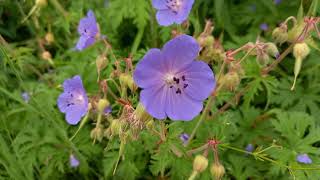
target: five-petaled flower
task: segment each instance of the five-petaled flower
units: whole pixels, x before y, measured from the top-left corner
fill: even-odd
[[[81,51],[94,43],[96,39],[96,37],[99,33],[98,25],[95,17],[93,11],[89,10],[87,13],[87,17],[82,18],[79,23],[78,28],[78,32],[80,35],[80,37],[76,45],[76,49]]]
[[[159,24],[163,26],[168,26],[173,24],[174,23],[180,24],[186,20],[192,8],[194,1],[195,0],[152,0],[152,4],[154,8],[158,10],[156,16],[156,18]]]
[[[203,107],[203,101],[211,94],[215,87],[215,81],[213,72],[208,65],[202,61],[195,60],[197,57],[200,50],[200,46],[193,37],[186,35],[180,35],[165,44],[162,50],[154,48],[149,50],[142,60],[137,65],[134,74],[134,80],[139,87],[143,88],[140,94],[140,101],[143,105],[149,114],[158,119],[164,119],[168,116],[171,120],[183,120],[187,121],[192,119],[199,114]]]
[[[81,77],[77,75],[70,79],[65,80],[63,84],[64,91],[59,97],[57,102],[59,110],[62,112],[66,114],[66,120],[69,124],[74,125],[76,125],[87,112],[88,110],[88,98],[82,83]]]
[[[306,164],[311,164],[312,162],[312,160],[310,158],[307,154],[299,154],[299,156],[298,154],[296,158],[297,162],[298,162]]]

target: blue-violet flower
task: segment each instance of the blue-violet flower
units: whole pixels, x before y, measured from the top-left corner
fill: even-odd
[[[306,164],[311,164],[312,162],[312,160],[310,158],[307,154],[299,154],[299,156],[298,154],[296,158],[297,162],[298,162]]]
[[[80,51],[86,48],[94,43],[99,32],[98,25],[95,17],[93,11],[89,10],[87,13],[87,16],[81,19],[78,26],[78,32],[80,35],[80,37],[76,45],[76,49]]]
[[[88,109],[88,98],[82,83],[81,77],[77,75],[70,79],[65,80],[63,84],[64,91],[59,97],[57,103],[59,108],[61,112],[66,114],[66,120],[69,124],[73,125],[77,124],[86,113],[87,113]]]
[[[180,24],[184,22],[187,19],[190,12],[192,8],[194,1],[195,0],[152,0],[152,4],[154,8],[158,10],[156,16],[156,18],[159,24],[163,26],[168,26],[173,24],[174,23]]]
[[[74,168],[79,166],[80,162],[73,154],[71,154],[69,160],[71,168],[72,167],[74,167]]]
[[[199,114],[203,107],[203,102],[212,92],[216,85],[213,72],[208,65],[202,61],[196,61],[196,59],[200,50],[200,47],[196,40],[192,37],[187,35],[180,35],[165,44],[162,50],[154,48],[149,50],[143,58],[137,65],[133,76],[136,84],[143,89],[140,94],[140,101],[150,115],[158,119],[164,119],[168,117],[173,120],[180,120],[189,121]]]

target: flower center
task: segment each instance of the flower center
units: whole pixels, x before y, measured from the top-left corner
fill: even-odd
[[[68,92],[70,95],[71,99],[67,100],[67,107],[75,105],[79,105],[84,104],[84,96],[81,94],[74,94],[70,92]]]
[[[169,9],[173,12],[177,14],[180,8],[181,8],[182,3],[181,1],[183,0],[166,0],[166,4]]]
[[[167,86],[169,86],[170,89],[174,90],[176,94],[182,94],[183,90],[188,87],[188,82],[187,84],[185,75],[180,76],[176,76],[170,73],[169,73],[165,75],[164,80]]]

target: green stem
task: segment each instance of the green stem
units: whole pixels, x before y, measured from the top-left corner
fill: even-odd
[[[189,139],[188,138],[188,143],[187,141],[186,146],[188,146],[189,145],[191,141],[194,137],[199,127],[204,120],[206,116],[210,109],[211,105],[213,102],[215,97],[214,96],[210,96],[203,112],[201,115],[201,116],[198,122],[192,132]]]
[[[194,180],[198,173],[196,172],[198,171],[193,171],[191,175],[188,179],[189,180]]]
[[[136,52],[140,44],[144,33],[145,27],[143,26],[144,27],[140,27],[138,30],[138,32],[136,36],[132,47],[131,53],[133,56]]]
[[[78,129],[75,133],[69,140],[72,141],[84,126],[88,120],[89,118],[89,112],[88,112],[82,121]]]

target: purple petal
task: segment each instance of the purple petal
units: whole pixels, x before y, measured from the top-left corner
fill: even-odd
[[[24,92],[21,94],[23,101],[24,99],[24,102],[28,103],[30,99],[30,96],[28,92]]]
[[[200,50],[200,47],[196,40],[192,37],[187,35],[181,35],[166,43],[163,48],[162,51],[169,66],[172,70],[177,69],[175,70],[180,70],[184,68],[193,62],[196,58],[197,57]]]
[[[80,106],[78,107],[69,108],[69,109],[66,113],[66,120],[70,125],[74,125],[78,124],[81,120],[81,119],[87,112],[88,111],[84,108]]]
[[[76,45],[76,49],[80,51],[81,51],[86,48],[92,45],[93,43],[94,45],[95,39],[94,37],[84,36],[80,36],[80,37]]]
[[[71,168],[72,167],[78,167],[80,163],[80,161],[72,154],[71,153],[69,160]]]
[[[66,79],[63,84],[64,91],[70,91],[79,90],[83,90],[84,88],[83,89],[83,84],[80,76],[78,75],[75,76],[69,79]]]
[[[159,85],[156,85],[145,89],[141,91],[140,96],[140,101],[143,105],[148,113],[155,118],[160,119],[164,119],[167,117],[165,111],[166,105],[167,88],[165,88],[164,84],[163,86]]]
[[[306,154],[301,154],[297,155],[297,156],[296,160],[301,163],[307,164],[311,164],[312,162],[312,161],[308,155]]]
[[[245,149],[247,152],[252,152],[254,150],[254,146],[252,144],[248,144]]]
[[[190,98],[197,100],[203,100],[207,98],[212,92],[214,89],[216,84],[215,82],[214,75],[208,64],[205,63],[201,61],[194,61],[193,63],[184,70],[179,74],[186,76],[185,77],[186,81],[184,82],[188,85],[185,89],[186,94],[187,93]]]
[[[62,113],[65,113],[67,110],[69,106],[67,105],[70,103],[68,103],[71,99],[70,95],[67,93],[62,93],[58,98],[57,104],[59,109]]]
[[[152,6],[156,9],[161,10],[168,9],[166,2],[166,0],[152,0]]]
[[[87,17],[82,18],[79,23],[78,28],[78,33],[81,35],[89,36],[91,37],[95,37],[98,32],[98,28],[97,24],[93,11],[89,10],[87,14]]]
[[[156,84],[163,83],[161,79],[167,68],[166,69],[165,64],[161,51],[158,49],[150,49],[147,54],[143,57],[143,59],[139,61],[134,72],[133,77],[135,82],[139,87],[144,88],[155,85]]]
[[[187,143],[189,139],[189,135],[186,133],[182,133],[180,136],[181,141],[185,144]]]
[[[264,23],[263,23],[261,24],[260,25],[260,29],[264,31],[267,31],[269,27],[268,28],[268,24]]]
[[[166,110],[167,115],[170,119],[175,120],[180,120],[189,121],[191,120],[199,114],[203,107],[203,105],[201,101],[197,101],[190,98],[185,94],[178,94],[173,91],[168,91],[167,95]]]
[[[111,113],[112,112],[112,108],[113,107],[109,106],[105,108],[104,111],[105,115]]]
[[[174,23],[176,18],[178,18],[177,14],[175,14],[170,10],[159,10],[156,15],[156,18],[159,24],[159,25],[164,26],[168,26]]]

